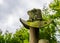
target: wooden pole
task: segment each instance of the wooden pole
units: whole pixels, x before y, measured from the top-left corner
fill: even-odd
[[[39,29],[35,29],[30,27],[30,43],[38,43],[39,37]]]

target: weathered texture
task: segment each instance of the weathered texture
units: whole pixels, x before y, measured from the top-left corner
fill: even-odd
[[[24,27],[28,29],[29,27],[30,31],[30,42],[28,43],[45,43],[49,43],[49,42],[45,40],[39,40],[39,35],[39,28],[44,27],[45,23],[46,25],[50,23],[51,22],[45,22],[42,20],[42,16],[41,11],[40,9],[33,9],[29,11],[28,10],[29,20],[25,21],[21,19],[20,18],[20,22],[24,25]],[[27,22],[32,23],[33,23],[32,27],[31,24],[29,26]],[[38,22],[36,24],[36,21],[40,21]],[[34,25],[37,24],[37,26]],[[40,41],[38,42],[38,40]]]
[[[27,12],[29,16],[29,20],[27,20],[32,22],[33,21],[42,20],[42,16],[41,11],[40,9],[33,9],[31,10],[30,10]]]
[[[30,29],[30,43],[38,43],[38,40],[39,40],[39,28],[36,28],[37,27],[29,26],[26,22],[24,22],[24,20],[20,19],[21,23],[24,25],[24,27],[29,28]],[[41,10],[40,9],[32,9],[32,10],[28,11],[28,15],[29,15],[29,20],[27,20],[27,22],[33,22],[33,21],[42,21],[42,14],[41,14]],[[39,25],[39,26],[41,26]],[[39,23],[38,23],[39,24]]]
[[[45,39],[40,39],[38,43],[49,43],[49,41]]]
[[[30,27],[30,43],[38,43],[39,37],[39,29],[35,29]]]

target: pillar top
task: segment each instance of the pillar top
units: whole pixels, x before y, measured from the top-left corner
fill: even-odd
[[[40,21],[28,22],[20,18],[20,22],[22,23],[25,28],[29,29],[29,27],[36,28],[40,28],[44,27],[48,25],[52,22],[52,20],[42,21]]]
[[[20,18],[20,21],[24,26],[25,27],[28,29],[30,28],[28,27],[39,28],[43,27],[51,23],[52,20],[48,19],[50,20],[43,20],[41,10],[39,9],[37,9],[33,8],[35,9],[30,10],[27,12],[29,16],[29,20],[26,21]]]

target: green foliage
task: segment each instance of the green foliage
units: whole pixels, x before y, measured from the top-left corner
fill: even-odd
[[[54,9],[52,10],[60,11],[60,1],[58,0],[53,0],[55,1],[50,4],[50,8]]]
[[[54,0],[49,6],[51,7],[49,8],[53,10],[57,12],[52,16],[51,17],[55,19],[56,24],[60,26],[60,0]],[[60,32],[60,29],[57,30]]]
[[[55,18],[60,18],[60,0],[55,0],[49,5],[52,10],[56,11],[56,13],[52,16],[50,17]]]
[[[21,28],[18,30],[17,29],[15,34],[9,33],[7,30],[6,33],[2,35],[2,31],[0,31],[0,43],[28,43],[29,41],[29,35],[28,30],[23,27]]]
[[[27,29],[25,28],[21,28],[19,31],[18,29],[14,35],[15,37],[20,38],[18,39],[22,41],[22,43],[24,43],[24,39],[25,40],[29,41],[29,34]]]
[[[48,39],[50,43],[52,43],[57,42],[55,35],[56,30],[55,29],[55,24],[54,26],[51,22],[51,24],[45,27],[40,29],[40,39]],[[53,41],[54,42],[52,42],[52,41]]]

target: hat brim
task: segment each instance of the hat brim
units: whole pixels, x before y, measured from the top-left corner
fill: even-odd
[[[52,22],[52,20],[42,21],[40,21],[28,22],[20,18],[20,22],[22,23],[25,28],[29,29],[29,27],[36,28],[40,28],[44,27],[48,25]]]

